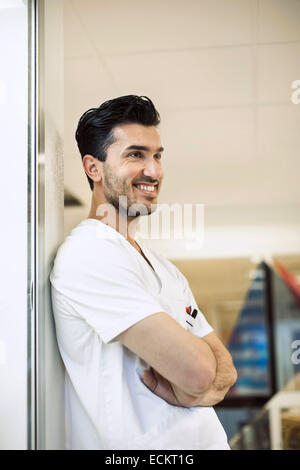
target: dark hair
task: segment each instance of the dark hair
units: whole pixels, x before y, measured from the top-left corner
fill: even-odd
[[[146,126],[157,126],[160,122],[160,115],[149,98],[145,96],[127,95],[106,101],[97,108],[90,109],[83,114],[79,121],[76,132],[76,139],[82,159],[87,153],[101,161],[105,161],[107,149],[114,141],[114,127],[123,124],[137,123]],[[95,183],[87,176],[92,191]]]

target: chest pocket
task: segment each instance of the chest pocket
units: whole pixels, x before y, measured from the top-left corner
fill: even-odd
[[[174,318],[178,323],[185,328],[187,325],[185,320],[186,316],[186,300],[180,282],[176,280],[168,285],[164,285],[159,296],[159,300],[165,312]]]

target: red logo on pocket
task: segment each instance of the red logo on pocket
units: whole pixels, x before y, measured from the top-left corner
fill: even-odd
[[[192,318],[194,318],[195,319],[197,315],[198,312],[195,308],[192,313],[192,307],[190,306],[188,307],[186,307],[186,313],[192,316]]]

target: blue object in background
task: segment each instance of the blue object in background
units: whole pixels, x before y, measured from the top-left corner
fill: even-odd
[[[257,269],[255,277],[247,294],[235,328],[231,336],[228,346],[238,373],[238,378],[236,383],[227,396],[267,396],[271,393],[270,384],[268,346],[268,338],[266,321],[265,288],[264,271],[261,265]]]

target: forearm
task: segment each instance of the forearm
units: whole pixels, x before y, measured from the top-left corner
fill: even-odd
[[[213,406],[222,401],[229,390],[235,382],[237,378],[237,374],[232,361],[231,355],[227,352],[222,351],[222,355],[217,352],[219,351],[214,351],[216,359],[217,367],[215,379],[207,389],[197,394],[189,394],[180,389],[172,383],[173,392],[179,403],[183,406],[189,407],[202,406]]]
[[[186,407],[207,406],[213,406],[223,400],[230,387],[235,383],[237,376],[230,353],[213,332],[200,339],[199,346],[205,346],[198,353],[202,359],[197,361],[197,366],[194,368],[196,377],[191,377],[181,385],[176,380],[176,385],[170,378],[160,374],[153,367],[143,372],[143,382],[153,393],[164,399],[168,403],[173,405]]]
[[[217,363],[217,370],[215,379],[210,387],[204,392],[197,397],[195,402],[193,406],[213,406],[222,401],[225,397],[229,390],[234,384],[236,382],[237,376],[236,370],[233,364],[232,359],[229,353],[225,357],[216,355]]]

